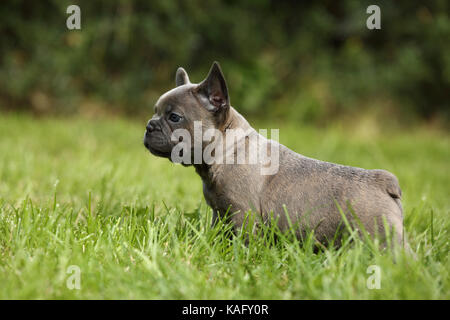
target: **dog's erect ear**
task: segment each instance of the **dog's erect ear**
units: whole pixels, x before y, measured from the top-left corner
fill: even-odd
[[[199,93],[204,95],[208,100],[210,105],[208,109],[211,109],[211,111],[216,111],[220,109],[225,109],[230,106],[230,103],[227,86],[226,82],[218,62],[214,62],[212,66],[206,79],[199,84],[197,89]]]
[[[183,69],[185,68],[180,67],[177,69],[176,76],[176,86],[179,86],[190,83],[189,78],[187,72]]]

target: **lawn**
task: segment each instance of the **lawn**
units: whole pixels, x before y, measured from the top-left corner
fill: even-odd
[[[374,243],[355,240],[347,243],[341,248],[314,252],[309,240],[300,244],[286,235],[276,242],[268,235],[251,239],[247,246],[242,236],[228,237],[229,226],[210,227],[211,213],[203,198],[201,182],[192,168],[186,168],[152,156],[143,147],[142,140],[146,118],[140,122],[110,118],[92,120],[80,118],[36,118],[18,114],[0,114],[0,299],[356,299],[450,299],[449,227],[450,141],[448,133],[421,128],[381,130],[369,125],[353,123],[329,128],[315,128],[296,125],[258,124],[259,128],[280,128],[280,141],[297,152],[323,160],[367,168],[381,168],[389,170],[398,176],[404,193],[405,227],[415,258],[397,249],[382,251]],[[380,267],[380,289],[368,289],[368,267],[373,265]],[[71,287],[74,268],[80,271],[79,289]]]

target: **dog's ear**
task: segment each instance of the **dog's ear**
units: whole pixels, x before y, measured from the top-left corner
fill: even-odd
[[[227,109],[230,105],[230,101],[226,82],[218,62],[214,62],[212,66],[206,79],[199,84],[197,88],[197,92],[205,96],[208,100],[209,104],[208,108],[212,111],[217,111],[220,109]]]
[[[184,68],[180,67],[177,69],[176,76],[176,85],[177,87],[182,85],[190,83],[188,75]]]

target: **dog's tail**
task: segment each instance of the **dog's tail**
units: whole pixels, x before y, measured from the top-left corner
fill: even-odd
[[[373,176],[376,182],[395,202],[398,206],[400,210],[402,225],[402,229],[403,227],[403,210],[401,201],[402,193],[397,177],[393,174],[385,170],[373,170]],[[401,242],[406,252],[411,255],[413,259],[417,260],[417,256],[409,244],[407,237],[405,234],[404,229],[401,233],[402,237]]]
[[[400,209],[401,215],[403,218],[403,210],[401,201],[402,193],[397,177],[393,174],[385,170],[381,170],[377,169],[378,170],[373,170],[373,176],[376,182],[384,191],[388,193],[391,198],[396,202]]]

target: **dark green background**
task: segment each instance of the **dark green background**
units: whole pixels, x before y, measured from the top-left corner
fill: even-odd
[[[165,0],[137,1],[0,1],[0,109],[27,110],[38,114],[107,113],[116,113],[135,116],[149,113],[158,96],[174,86],[174,76],[178,65],[186,68],[193,82],[202,81],[214,59],[221,63],[229,85],[232,105],[249,117],[278,119],[319,124],[347,116],[351,117],[363,114],[374,114],[388,121],[403,123],[420,120],[446,124],[449,117],[450,67],[450,26],[448,1],[297,1],[293,2],[271,1],[237,1],[199,0],[179,2]],[[77,3],[81,8],[81,31],[69,31],[66,27],[66,7]],[[381,30],[367,30],[366,25],[366,7],[375,3],[381,7]]]

